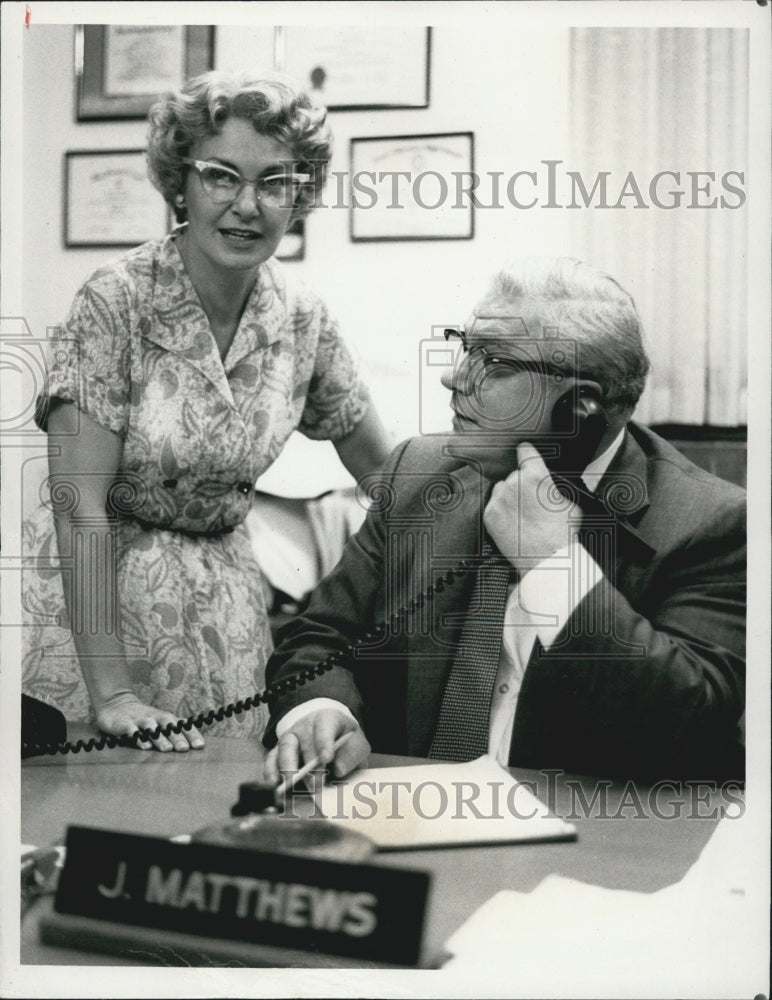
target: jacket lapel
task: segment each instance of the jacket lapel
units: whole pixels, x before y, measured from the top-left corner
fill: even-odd
[[[582,540],[595,556],[594,547],[602,557],[597,560],[606,575],[615,578],[623,562],[630,559],[648,564],[657,551],[640,523],[650,505],[648,489],[648,472],[646,455],[628,429],[621,446],[601,480],[595,493],[601,513],[594,523],[592,515],[585,517],[582,530]],[[605,544],[598,545],[597,541],[603,532],[611,541],[611,549]],[[589,548],[593,533],[596,537],[596,544]]]

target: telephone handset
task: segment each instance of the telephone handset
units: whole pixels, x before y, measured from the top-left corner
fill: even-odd
[[[549,470],[559,476],[579,475],[593,458],[608,427],[608,421],[597,393],[591,387],[577,386],[557,399],[551,414],[551,433],[534,438],[533,444],[542,454]]]
[[[25,752],[26,747],[49,744],[54,745],[66,739],[66,721],[64,715],[56,708],[35,698],[22,693],[21,698],[21,725],[22,757],[32,755]]]

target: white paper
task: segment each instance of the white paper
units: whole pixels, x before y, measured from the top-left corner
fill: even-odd
[[[466,764],[436,764],[362,770],[349,777],[345,784],[326,784],[319,794],[320,807],[327,818],[338,825],[369,837],[381,849],[396,849],[571,838],[575,833],[574,826],[550,814],[546,806],[490,757],[484,756]]]
[[[553,995],[613,997],[677,996],[682,997],[753,995],[760,989],[758,957],[765,946],[764,892],[755,886],[745,860],[743,825],[739,820],[724,819],[684,880],[653,893],[613,890],[550,874],[533,892],[501,891],[486,902],[445,944],[450,957],[442,971],[463,975],[495,964],[498,978],[517,980],[518,994],[543,995],[546,968]]]

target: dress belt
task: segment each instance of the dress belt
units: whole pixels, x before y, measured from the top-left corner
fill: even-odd
[[[136,523],[144,530],[156,530],[167,531],[188,537],[195,538],[215,538],[234,532],[234,526],[224,527],[218,530],[202,531],[193,531],[186,529],[169,526],[160,525],[145,521],[139,518],[135,518]]]

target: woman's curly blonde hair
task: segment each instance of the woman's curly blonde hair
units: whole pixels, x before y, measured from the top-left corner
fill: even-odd
[[[312,183],[302,187],[293,210],[292,221],[308,214],[316,203],[325,182],[332,149],[332,141],[325,108],[285,77],[275,74],[237,76],[219,71],[212,71],[191,79],[179,92],[166,94],[150,109],[147,156],[148,170],[152,181],[174,213],[178,224],[187,220],[187,209],[175,203],[175,197],[182,191],[188,168],[182,161],[198,140],[217,133],[229,117],[249,121],[257,132],[285,143],[291,149],[298,171],[311,173]]]

